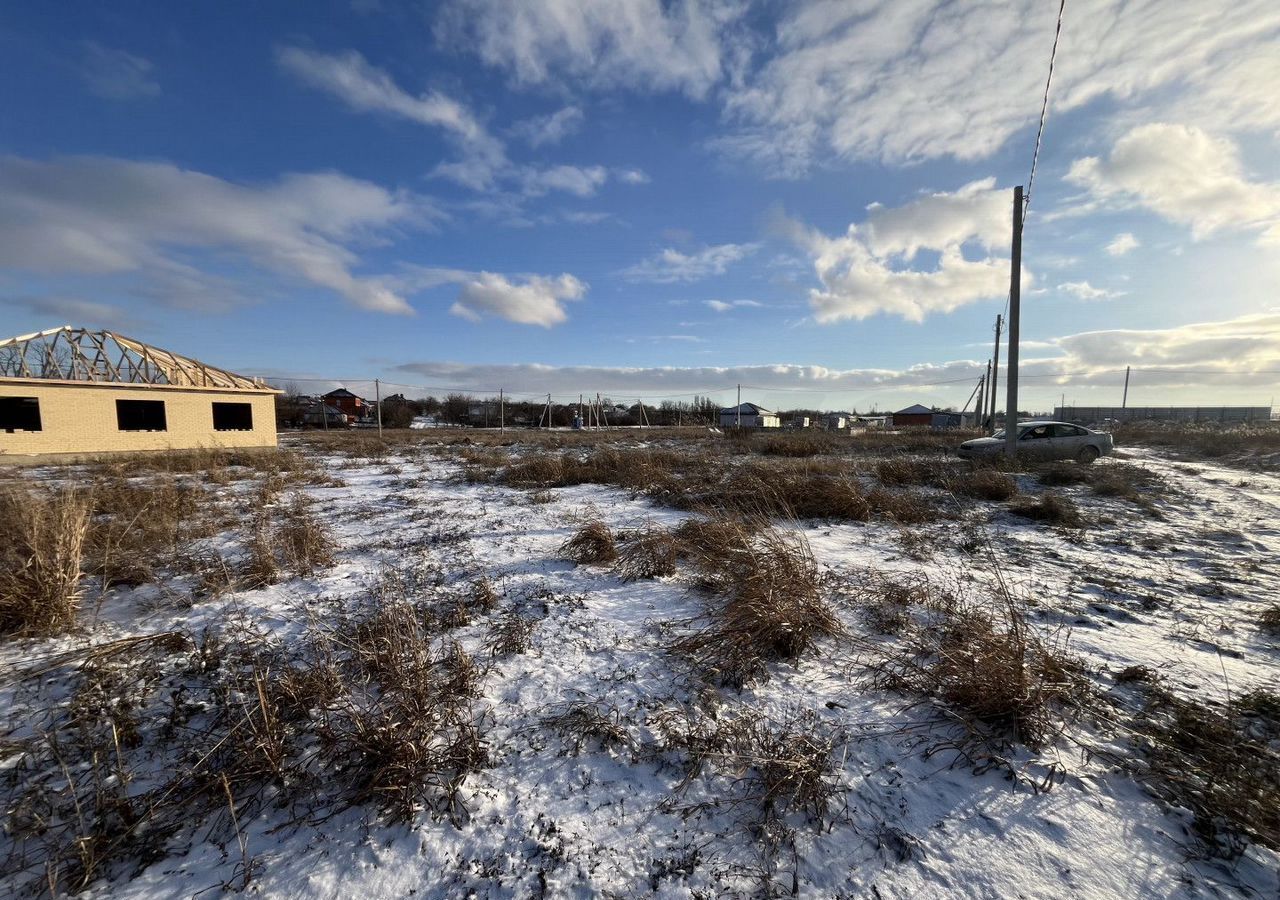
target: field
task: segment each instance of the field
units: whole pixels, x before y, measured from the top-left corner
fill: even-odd
[[[291,897],[1141,897],[1276,896],[1280,889],[1280,492],[1271,437],[1136,433],[1095,466],[974,468],[953,458],[954,435],[727,436],[694,430],[532,434],[458,431],[289,435],[280,453],[192,453],[0,472],[0,874],[0,896],[185,897],[240,891]]]

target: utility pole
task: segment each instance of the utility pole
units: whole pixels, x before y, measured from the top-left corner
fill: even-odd
[[[1127,409],[1127,397],[1130,375],[1131,366],[1126,366],[1126,372],[1124,384],[1122,403],[1122,410]]]
[[[382,438],[382,414],[380,396],[380,383],[378,379],[375,379],[375,401],[377,417],[377,421],[379,437]]]
[[[995,339],[989,396],[990,416],[990,427],[993,435],[996,429],[996,415],[1000,342],[1003,324],[1003,316],[998,314],[995,329]]]
[[[737,396],[736,417],[736,427],[740,430],[741,424],[741,386],[739,382],[737,386]]]
[[[1016,455],[1018,436],[1017,420],[1018,412],[1018,375],[1020,320],[1020,291],[1023,205],[1023,187],[1019,185],[1014,188],[1012,245],[1011,250],[1010,311],[1008,343],[1006,423],[1005,427],[1007,455],[1012,458]]]
[[[990,373],[990,360],[988,360],[984,374],[981,378],[977,404],[975,406],[975,427],[980,428],[982,427],[986,412],[986,403]]]
[[[982,379],[980,379],[967,399],[961,411],[961,424],[963,424],[964,416],[968,409],[970,404],[975,398],[975,397],[980,395],[983,385]]]
[[[505,410],[503,389],[500,389],[499,394],[500,418],[500,431],[505,431]]]

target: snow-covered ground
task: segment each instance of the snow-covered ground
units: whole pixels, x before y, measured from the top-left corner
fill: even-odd
[[[582,522],[595,518],[615,529],[676,525],[688,515],[594,484],[536,492],[465,482],[448,456],[394,455],[376,463],[324,457],[344,485],[305,488],[339,546],[336,565],[317,575],[190,604],[166,603],[155,586],[115,590],[102,601],[88,636],[0,644],[0,670],[12,672],[59,648],[153,631],[198,630],[235,608],[284,633],[300,628],[309,607],[360,595],[386,569],[428,565],[459,587],[486,576],[502,598],[498,607],[450,634],[488,666],[481,699],[490,763],[464,782],[467,820],[457,825],[424,813],[410,826],[377,824],[359,807],[317,824],[285,822],[279,810],[240,823],[256,873],[247,890],[279,897],[710,897],[773,894],[815,897],[996,897],[1051,898],[1280,896],[1280,854],[1255,846],[1232,862],[1196,855],[1187,812],[1164,805],[1094,748],[1116,746],[1086,721],[1040,755],[1025,751],[981,775],[945,753],[928,755],[927,714],[900,696],[867,688],[861,663],[865,617],[836,590],[831,601],[850,636],[827,639],[797,664],[775,663],[768,679],[738,692],[701,686],[671,648],[706,606],[685,574],[624,584],[607,565],[573,565],[559,548]],[[1068,532],[1014,517],[1002,504],[967,501],[963,519],[918,527],[908,554],[901,528],[879,523],[805,523],[803,533],[823,570],[855,581],[868,571],[901,573],[980,592],[994,565],[1109,691],[1112,673],[1136,664],[1152,668],[1175,694],[1214,703],[1256,688],[1280,691],[1280,645],[1257,629],[1258,614],[1280,597],[1280,478],[1130,450],[1131,461],[1157,473],[1168,487],[1153,501],[1159,517],[1126,499],[1097,497],[1080,485],[1054,489],[1077,500],[1092,526]],[[819,824],[796,812],[764,834],[759,826],[749,773],[710,766],[689,780],[682,755],[664,742],[664,722],[696,714],[715,724],[757,713],[774,724],[802,720],[833,742],[838,796]],[[238,846],[195,841],[140,871],[91,885],[88,896],[126,898],[210,896],[235,880],[244,856]],[[588,701],[626,733],[618,744],[577,743],[545,722],[578,701]],[[488,658],[486,648],[494,621],[514,607],[538,618],[528,652]],[[0,692],[10,726],[50,696],[4,680]],[[1053,765],[1057,778],[1051,790],[1038,790],[1007,772],[1046,773]],[[971,551],[973,533],[988,534],[993,557]],[[1023,490],[1040,493],[1033,476],[1021,475]]]

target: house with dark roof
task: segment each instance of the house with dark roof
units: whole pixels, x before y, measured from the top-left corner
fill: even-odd
[[[720,427],[725,428],[741,427],[746,428],[781,428],[781,418],[774,412],[753,403],[746,402],[731,408],[721,409],[719,415]]]
[[[892,414],[892,424],[894,428],[911,427],[931,427],[933,423],[934,410],[920,404],[916,404]]]

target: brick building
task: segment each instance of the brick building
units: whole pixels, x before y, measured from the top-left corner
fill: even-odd
[[[263,383],[106,331],[62,327],[0,341],[0,460],[55,455],[77,457],[113,453],[213,447],[276,447],[275,397],[279,392]]]

